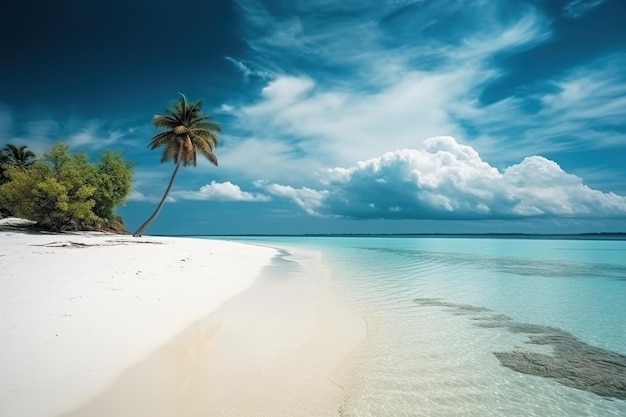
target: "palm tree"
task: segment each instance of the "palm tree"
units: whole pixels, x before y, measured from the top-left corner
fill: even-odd
[[[4,149],[0,149],[0,184],[2,184],[6,181],[8,180],[5,176],[5,164],[8,163],[8,157],[6,154]]]
[[[218,135],[221,131],[220,125],[210,117],[202,114],[202,100],[190,104],[184,94],[180,94],[180,98],[173,102],[171,109],[167,109],[164,115],[157,115],[153,116],[153,122],[157,128],[166,130],[153,137],[149,145],[150,149],[162,148],[161,163],[173,160],[176,165],[166,190],[154,213],[148,219],[133,235],[139,237],[159,213],[172,187],[175,178],[181,165],[186,166],[192,164],[196,166],[198,152],[214,165],[218,166],[218,161],[212,149],[218,145]]]
[[[36,154],[29,150],[27,150],[28,146],[24,145],[18,147],[11,144],[7,144],[2,150],[3,156],[3,160],[6,164],[24,168],[31,166],[34,162],[36,158]]]

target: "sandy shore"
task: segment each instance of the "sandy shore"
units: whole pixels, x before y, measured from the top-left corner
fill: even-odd
[[[342,369],[343,360],[365,335],[363,319],[337,296],[326,273],[320,267],[318,253],[298,250],[285,251],[224,241],[101,235],[53,235],[0,232],[0,401],[0,416],[25,417],[172,416],[330,416],[337,415],[343,396],[342,380],[349,370]]]
[[[0,375],[0,415],[16,417],[54,416],[71,410],[113,384],[122,372],[168,342],[192,323],[214,312],[227,300],[250,287],[263,269],[277,253],[274,249],[221,241],[146,237],[137,239],[127,236],[101,235],[53,235],[0,232]]]

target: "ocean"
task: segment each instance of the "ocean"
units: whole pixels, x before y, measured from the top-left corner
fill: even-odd
[[[462,237],[246,237],[239,240],[282,247],[302,247],[319,251],[336,290],[363,315],[367,328],[365,339],[345,360],[344,399],[337,415],[346,417],[423,416],[626,416],[626,241],[565,239]]]

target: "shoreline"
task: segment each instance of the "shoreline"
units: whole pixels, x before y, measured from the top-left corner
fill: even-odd
[[[0,366],[3,376],[0,380],[0,414],[16,417],[50,417],[71,411],[113,385],[124,371],[151,354],[193,323],[219,309],[224,303],[252,286],[262,270],[277,253],[275,249],[233,242],[199,239],[150,237],[134,238],[130,236],[95,233],[65,234],[37,234],[3,231],[0,236]]]
[[[300,332],[296,337],[291,336],[292,344],[271,361],[266,361],[255,376],[237,398],[219,413],[218,417],[281,416],[290,417],[339,416],[346,394],[346,384],[352,383],[352,371],[356,368],[349,357],[365,339],[367,331],[366,322],[360,310],[341,294],[327,264],[322,261],[322,253],[315,250],[287,246],[280,243],[281,250],[288,251],[286,258],[300,265],[304,281],[296,285],[307,299],[305,313],[294,311],[293,306],[301,304],[305,299],[297,297],[291,300],[291,305],[282,305],[283,313],[292,314],[287,320],[283,319],[282,333]],[[305,332],[297,325],[306,321]],[[288,273],[293,277],[299,274],[292,270]],[[243,294],[253,295],[255,288]],[[293,286],[287,293],[295,294]]]
[[[40,417],[171,416],[218,416],[283,415],[336,415],[344,398],[345,358],[366,337],[363,317],[335,292],[331,276],[320,261],[321,253],[298,248],[276,247],[222,240],[151,237],[136,238],[104,234],[48,235],[0,232],[1,299],[0,320],[3,340],[11,340],[0,347],[0,368],[10,377],[0,383],[0,414]],[[123,296],[134,305],[135,297],[161,299],[150,308],[134,311],[134,326],[127,323],[131,311],[113,307],[100,299],[103,295]],[[23,331],[30,325],[40,334],[12,337],[7,321],[34,316],[56,315],[56,320],[39,321],[34,317],[19,324]],[[51,335],[42,329],[73,321],[81,324]],[[11,280],[22,294],[15,299],[8,291],[4,271],[8,268]],[[47,288],[39,288],[28,304],[23,296],[42,281]],[[82,300],[82,310],[68,312],[67,307]],[[192,305],[193,314],[177,311]],[[113,283],[105,280],[103,276],[117,275]],[[45,304],[53,291],[61,292],[51,296],[56,302]],[[91,270],[97,271],[97,277],[88,277]],[[21,304],[23,308],[19,315],[14,309]],[[94,291],[104,285],[105,291]]]
[[[343,362],[365,335],[362,319],[336,299],[331,289],[329,276],[320,269],[318,252],[289,248],[280,250],[249,289],[231,298],[212,314],[198,321],[154,352],[144,361],[126,370],[113,386],[80,408],[59,417],[107,417],[113,415],[124,417],[148,416],[165,417],[204,417],[209,416],[232,417],[279,415],[289,416],[338,415],[346,391],[341,385],[344,379]]]

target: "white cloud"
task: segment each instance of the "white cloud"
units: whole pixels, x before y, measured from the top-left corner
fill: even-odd
[[[471,58],[481,60],[493,57],[497,52],[510,53],[522,49],[527,49],[551,38],[551,33],[547,28],[547,20],[542,16],[531,10],[524,11],[514,23],[503,24],[495,8],[486,9],[487,14],[482,16],[481,21],[485,26],[486,30],[479,30],[464,39],[460,48],[455,48],[450,51],[451,55],[463,59]]]
[[[122,131],[114,129],[105,129],[103,122],[96,120],[89,120],[81,128],[70,135],[67,140],[68,144],[73,147],[87,147],[93,149],[101,149],[112,145],[118,142],[124,135]]]
[[[549,153],[587,149],[617,148],[626,144],[626,135],[620,127],[626,118],[626,77],[621,69],[626,63],[626,54],[614,54],[572,69],[549,79],[526,87],[526,93],[483,106],[476,102],[459,101],[449,108],[456,119],[474,128],[479,134],[472,139],[472,143],[481,149],[483,155],[497,161],[500,165],[507,164],[531,154]]]
[[[521,215],[545,215],[583,217],[606,217],[615,216],[626,217],[626,197],[591,189],[583,183],[582,179],[572,174],[566,173],[554,162],[538,156],[526,157],[520,164],[507,168],[503,173],[503,192],[507,192],[516,202],[511,208],[511,213]]]
[[[548,217],[601,218],[617,217],[626,219],[626,197],[594,190],[583,184],[582,179],[564,171],[554,162],[539,156],[527,157],[521,162],[500,171],[485,162],[471,146],[459,144],[453,137],[435,137],[426,140],[421,149],[404,149],[386,153],[380,157],[360,162],[349,168],[336,168],[326,171],[322,178],[325,190],[321,191],[304,188],[297,189],[276,184],[266,188],[267,192],[293,201],[308,213],[322,215],[337,215],[356,218],[453,219]]]
[[[123,127],[114,126],[110,123],[96,119],[86,120],[78,120],[72,117],[62,122],[56,120],[45,118],[30,120],[18,124],[13,122],[10,111],[0,108],[0,131],[7,143],[24,144],[37,153],[42,153],[49,149],[55,142],[62,141],[75,148],[98,151],[105,148],[123,145],[125,147],[136,147],[139,141],[136,139],[148,131],[145,126]]]
[[[271,9],[254,0],[239,0],[246,22],[247,37],[253,53],[245,58],[256,67],[277,74],[258,94],[257,100],[242,103],[233,113],[241,136],[252,138],[232,145],[227,152],[234,166],[246,166],[238,157],[251,154],[242,148],[253,143],[268,143],[269,147],[255,146],[255,159],[261,161],[275,161],[262,170],[247,158],[247,165],[257,177],[274,181],[295,167],[300,177],[308,176],[310,181],[322,166],[347,166],[382,155],[388,150],[419,147],[425,138],[441,135],[463,137],[498,167],[504,167],[531,155],[594,148],[620,148],[626,141],[622,126],[626,116],[626,78],[622,69],[626,64],[626,58],[621,54],[605,57],[532,84],[527,84],[497,101],[485,104],[484,90],[506,74],[507,69],[499,65],[502,57],[545,43],[553,37],[551,20],[530,2],[489,1],[471,3],[441,0],[436,2],[387,0],[332,2],[324,0],[305,2],[283,2]],[[567,9],[588,10],[598,6],[599,1],[577,1],[568,2]],[[274,151],[283,148],[279,156]]]
[[[224,58],[229,61],[240,71],[241,71],[244,76],[245,79],[247,80],[250,75],[252,74],[252,70],[242,62],[233,58],[229,57]]]
[[[272,112],[279,111],[305,97],[306,94],[314,88],[315,84],[310,78],[304,77],[298,77],[282,76],[271,81],[261,90],[261,95],[264,99],[258,104],[249,106],[243,110],[243,114],[257,116],[266,116]]]
[[[225,136],[223,141],[225,145],[219,149],[220,169],[230,177],[234,176],[254,181],[260,178],[270,181],[287,181],[292,184],[303,184],[320,165],[319,160],[301,157],[302,151],[297,145],[269,137],[264,139],[254,136],[248,138]]]
[[[307,213],[311,215],[318,215],[318,211],[327,193],[326,191],[319,191],[305,187],[299,188],[295,188],[287,185],[273,184],[266,184],[259,182],[257,186],[264,188],[266,192],[272,195],[290,200],[294,202]]]
[[[502,75],[492,64],[494,55],[510,53],[546,41],[550,36],[549,22],[536,8],[520,7],[504,20],[503,2],[479,2],[472,9],[453,1],[430,2],[366,1],[329,2],[325,0],[281,3],[275,16],[258,1],[239,0],[249,30],[248,41],[254,53],[247,57],[255,66],[277,75],[260,91],[257,101],[244,103],[232,113],[237,117],[237,128],[263,142],[282,142],[298,151],[285,156],[290,165],[312,166],[322,160],[327,165],[347,165],[382,154],[387,150],[419,146],[424,138],[440,135],[468,136],[459,120],[459,110],[468,109],[478,115],[477,121],[488,112],[477,100],[485,84]],[[444,25],[462,14],[468,17],[465,25]],[[270,165],[267,174],[276,177],[284,167],[280,165]],[[269,149],[259,149],[258,160],[272,159]],[[484,138],[480,143],[485,147],[494,142]],[[317,170],[308,168],[309,177]],[[328,17],[320,19],[319,12]]]
[[[263,78],[271,78],[272,75],[268,72],[256,70],[252,69],[242,61],[235,59],[231,57],[226,57],[225,59],[232,63],[243,75],[246,82],[249,81],[250,76],[257,76]]]
[[[230,113],[234,110],[234,106],[229,104],[224,103],[219,107],[219,111],[225,113]]]
[[[197,190],[188,190],[172,191],[168,196],[166,202],[175,202],[183,200],[212,201],[260,202],[266,202],[271,200],[271,197],[267,195],[242,191],[239,186],[228,181],[222,183],[214,181],[201,187]],[[146,195],[141,192],[134,190],[129,197],[129,201],[158,203],[163,196]]]
[[[58,122],[45,119],[47,120],[42,120],[30,121],[24,124],[22,132],[16,134],[11,138],[11,142],[27,144],[33,151],[40,154],[44,152],[58,139],[62,129]]]
[[[161,196],[150,195],[146,195],[138,191],[133,190],[129,196],[127,201],[136,202],[147,202],[156,204],[159,203],[162,198],[162,194]],[[176,200],[170,196],[168,196],[165,202],[173,202]]]
[[[597,7],[607,0],[572,0],[566,4],[563,8],[564,15],[571,18],[577,18],[581,17],[586,14],[593,9]]]
[[[624,77],[623,68],[626,63],[626,54],[619,54],[606,57],[574,70],[551,82],[552,91],[539,98],[543,105],[542,114],[548,117],[556,116],[563,120],[586,121],[591,121],[601,118],[603,123],[614,124],[620,123],[626,116],[626,77]]]
[[[267,138],[260,141],[281,142],[296,150],[290,157],[300,160],[302,165],[309,165],[308,161],[325,161],[329,164],[345,164],[378,155],[390,148],[398,148],[412,144],[417,145],[416,138],[432,136],[444,129],[448,133],[461,134],[446,113],[446,103],[459,95],[469,80],[466,72],[462,70],[437,75],[417,72],[409,73],[398,83],[383,90],[368,92],[361,92],[345,90],[314,90],[314,83],[309,79],[298,79],[291,77],[280,77],[267,86],[263,93],[263,101],[242,108],[240,115],[242,124],[255,127],[255,134]],[[256,157],[266,154],[271,148],[260,149]],[[283,166],[274,165],[278,169],[283,170]]]
[[[270,197],[262,194],[255,194],[247,192],[241,190],[239,186],[228,181],[227,182],[219,183],[213,180],[211,183],[203,186],[197,191],[192,191],[188,190],[184,191],[176,191],[172,192],[173,198],[183,200],[199,200],[222,201],[256,202],[266,202],[270,200]]]

